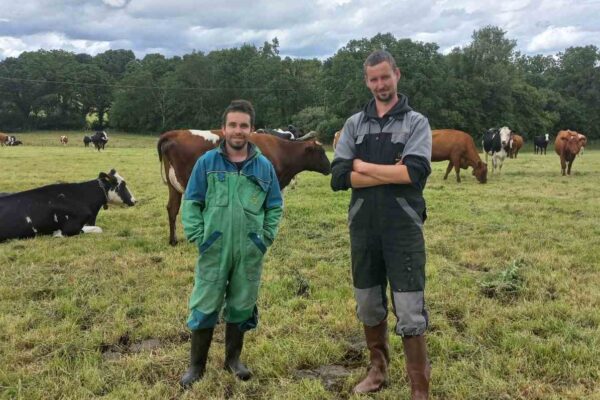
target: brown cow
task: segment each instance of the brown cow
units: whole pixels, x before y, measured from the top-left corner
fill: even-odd
[[[432,161],[439,161],[450,160],[443,180],[446,180],[453,166],[455,169],[457,182],[461,182],[460,173],[460,168],[467,169],[470,165],[473,169],[473,174],[480,183],[486,183],[487,179],[487,165],[481,161],[478,151],[472,138],[469,134],[458,130],[448,129],[432,130]]]
[[[169,198],[167,206],[170,231],[169,241],[172,246],[177,243],[175,224],[181,202],[181,198],[197,159],[207,151],[216,147],[223,137],[221,130],[204,131],[192,130],[176,130],[163,133],[158,140],[157,147],[159,159],[162,163],[166,177],[165,181],[169,189]],[[330,163],[321,144],[317,140],[297,141],[289,141],[270,135],[251,133],[248,140],[257,145],[264,156],[270,160],[275,169],[281,189],[285,188],[295,175],[305,170],[319,172],[326,175],[330,173]]]
[[[60,135],[60,143],[64,145],[66,145],[68,142],[68,137],[66,135],[62,135],[61,137]]]
[[[511,133],[511,138],[509,142],[508,150],[509,158],[515,158],[516,160],[519,150],[522,148],[524,141],[523,137],[520,135],[515,133]]]
[[[339,130],[335,132],[333,142],[333,149],[335,150],[336,147],[338,142],[339,142],[341,136],[342,130]]]
[[[0,145],[4,146],[8,142],[9,136],[5,134],[0,132]]]
[[[584,141],[576,131],[564,130],[558,132],[555,142],[555,151],[560,157],[562,175],[570,175],[572,165],[577,155],[580,151]]]

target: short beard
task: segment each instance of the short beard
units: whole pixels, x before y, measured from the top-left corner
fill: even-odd
[[[244,149],[245,146],[247,146],[247,142],[240,145],[234,145],[233,143],[229,142],[228,141],[229,146],[233,149],[237,151]]]

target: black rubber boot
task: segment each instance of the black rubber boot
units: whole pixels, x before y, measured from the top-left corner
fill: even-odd
[[[190,366],[181,379],[180,383],[183,388],[186,389],[190,388],[194,382],[198,381],[204,374],[209,350],[213,336],[214,328],[207,329],[200,329],[192,331],[191,339]]]
[[[252,374],[240,360],[240,357],[243,345],[244,332],[241,331],[238,324],[227,323],[225,337],[225,363],[224,368],[235,374],[237,378],[245,381],[251,378]]]

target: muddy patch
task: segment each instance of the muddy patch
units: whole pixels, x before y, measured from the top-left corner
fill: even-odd
[[[119,360],[124,355],[132,353],[153,352],[161,347],[161,343],[159,339],[153,338],[148,339],[138,342],[132,342],[129,333],[125,333],[114,343],[104,343],[99,346],[99,349],[102,353],[103,360],[108,361],[112,361]]]
[[[342,389],[345,379],[353,372],[343,366],[333,364],[335,365],[329,365],[321,366],[315,369],[304,369],[295,371],[294,376],[298,379],[320,379],[326,390],[331,391],[338,392]]]

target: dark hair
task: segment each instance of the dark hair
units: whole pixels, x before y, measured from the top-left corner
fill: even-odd
[[[383,62],[388,62],[394,71],[398,67],[394,58],[388,51],[379,49],[374,51],[368,56],[363,65],[363,72],[366,76],[366,68],[370,66],[374,66],[379,64]]]
[[[224,112],[222,118],[222,125],[224,126],[226,125],[227,115],[231,112],[239,112],[244,113],[250,116],[251,126],[254,127],[255,117],[255,111],[252,105],[249,101],[245,100],[233,100],[227,107]]]

